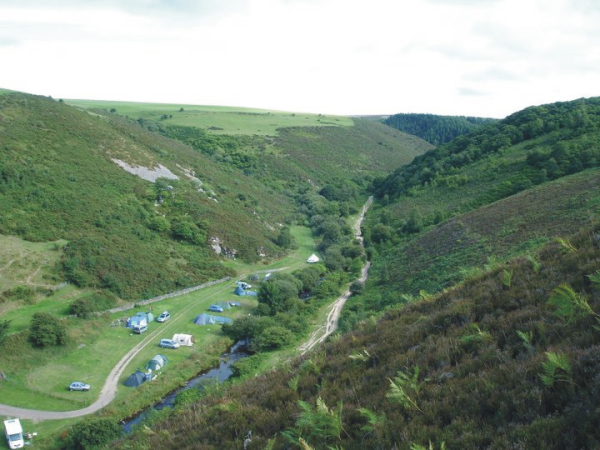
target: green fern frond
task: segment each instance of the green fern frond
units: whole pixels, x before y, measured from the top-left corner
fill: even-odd
[[[600,284],[600,270],[597,270],[594,274],[588,275],[587,276],[590,280],[591,281],[596,284]]]
[[[567,239],[561,238],[556,238],[556,241],[560,246],[563,253],[571,253],[576,251],[576,249]]]
[[[556,307],[555,314],[560,317],[566,318],[569,323],[574,317],[582,315],[594,315],[593,311],[583,296],[575,292],[571,287],[566,284],[562,284],[554,289],[548,301],[548,303]]]
[[[540,378],[545,386],[552,387],[557,381],[572,383],[571,374],[571,368],[568,356],[562,354],[550,352],[546,352],[547,361],[543,362],[542,365],[544,373],[540,374]]]
[[[502,282],[506,287],[510,287],[512,282],[513,271],[510,271],[506,269],[504,269],[502,273]]]

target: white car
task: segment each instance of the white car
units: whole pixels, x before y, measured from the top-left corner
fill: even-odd
[[[90,385],[82,382],[75,381],[70,384],[69,389],[71,391],[89,391],[90,389]]]
[[[171,318],[170,314],[168,311],[164,311],[157,317],[156,321],[161,323],[165,322]]]
[[[180,347],[180,346],[179,342],[175,341],[172,339],[161,339],[159,345],[159,347],[166,348],[176,349]]]

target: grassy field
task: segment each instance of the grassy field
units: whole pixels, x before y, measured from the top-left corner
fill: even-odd
[[[349,117],[262,110],[258,109],[177,104],[142,103],[88,100],[69,100],[64,103],[86,109],[97,109],[116,110],[116,113],[133,118],[142,118],[161,122],[167,125],[191,126],[201,128],[216,134],[253,135],[278,135],[278,128],[291,127],[336,126],[353,126],[353,121]],[[165,115],[170,117],[160,118]]]

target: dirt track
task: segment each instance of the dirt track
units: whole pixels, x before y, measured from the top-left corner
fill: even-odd
[[[322,342],[337,329],[338,321],[342,309],[345,303],[352,293],[348,290],[332,304],[325,323],[311,334],[310,338],[305,343],[298,347],[299,351],[304,354],[318,344]],[[364,219],[365,214],[372,202],[373,198],[369,197],[362,209],[361,213],[354,226],[356,240],[357,238],[363,245],[363,238],[360,229],[361,224]],[[370,263],[368,260],[362,269],[361,276],[357,281],[364,283],[368,276],[368,271],[370,267]]]

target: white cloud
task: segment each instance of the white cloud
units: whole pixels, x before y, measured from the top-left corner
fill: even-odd
[[[600,8],[594,0],[581,1],[575,6],[567,0],[415,0],[409,3],[390,0],[276,0],[194,1],[190,0],[80,1],[5,0],[0,7],[0,59],[9,70],[0,71],[0,87],[65,98],[87,98],[227,105],[340,114],[386,114],[400,112],[419,112],[502,117],[532,104],[600,95],[594,79],[600,68]]]

